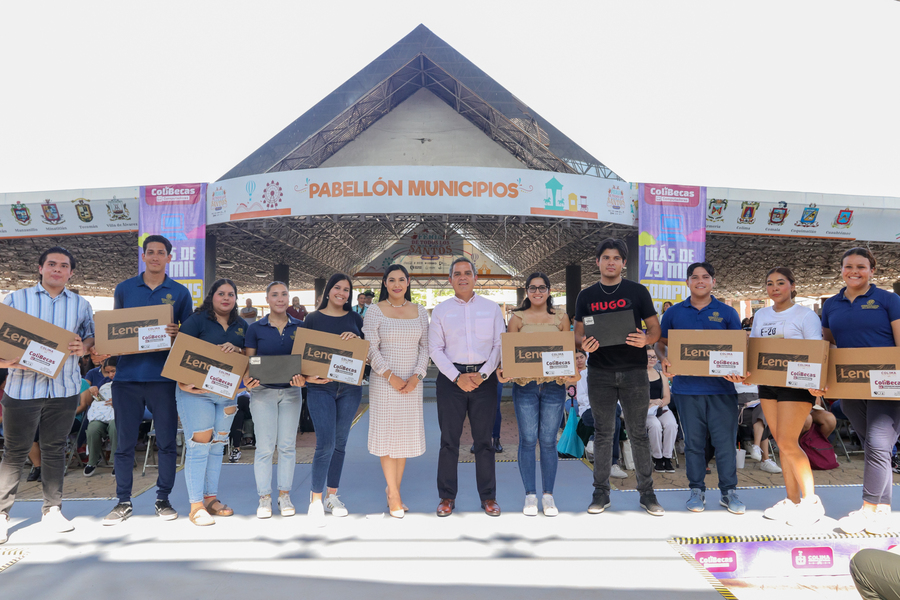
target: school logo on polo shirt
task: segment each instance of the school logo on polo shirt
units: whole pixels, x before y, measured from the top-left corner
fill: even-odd
[[[290,338],[292,341],[295,340],[296,332],[296,330],[290,334]]]
[[[880,305],[876,304],[874,299],[869,299],[866,303],[861,306],[862,309],[876,309],[880,308]]]
[[[165,304],[174,305],[175,301],[173,298],[171,293],[166,295],[166,297],[161,299],[161,303]]]
[[[244,337],[244,329],[241,327],[240,327],[236,329],[236,334],[241,337]]]
[[[721,322],[724,320],[723,319],[718,311],[714,311],[711,316],[707,318],[711,321],[717,322]]]

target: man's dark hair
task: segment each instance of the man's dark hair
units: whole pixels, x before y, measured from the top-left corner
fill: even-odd
[[[617,250],[623,261],[627,261],[628,253],[627,246],[623,240],[614,238],[608,238],[603,240],[598,244],[595,255],[595,259],[599,259],[605,250],[610,249]]]
[[[708,272],[709,276],[715,278],[715,270],[713,266],[708,262],[704,261],[705,262],[697,262],[692,264],[687,268],[686,277],[688,280],[692,275],[696,268],[702,268]]]
[[[39,258],[39,266],[43,267],[49,254],[57,253],[65,255],[69,259],[71,270],[74,271],[76,267],[76,260],[70,251],[60,246],[54,246],[45,251]]]
[[[144,241],[142,245],[142,249],[145,254],[150,243],[162,243],[165,247],[167,251],[167,254],[171,254],[172,250],[172,244],[168,239],[161,235],[149,235]]]
[[[375,294],[373,291],[369,290],[368,290],[363,294],[367,297],[375,298]]]
[[[455,265],[459,263],[464,262],[468,263],[472,268],[473,274],[477,274],[476,268],[474,264],[470,259],[463,257],[459,257],[454,260],[451,264],[449,270],[449,276],[452,277],[453,272]]]

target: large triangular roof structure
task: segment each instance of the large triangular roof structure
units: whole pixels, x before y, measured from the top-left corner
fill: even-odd
[[[597,159],[557,129],[425,26],[420,25],[220,178],[222,179],[272,172],[318,167],[375,122],[422,88],[429,90],[531,169],[584,174],[613,178],[618,177]]]

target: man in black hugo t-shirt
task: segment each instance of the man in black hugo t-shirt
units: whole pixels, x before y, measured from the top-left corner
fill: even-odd
[[[649,292],[643,285],[623,279],[622,272],[627,260],[627,247],[622,240],[609,238],[600,243],[596,251],[596,261],[601,274],[600,282],[581,290],[576,301],[575,330],[576,343],[589,353],[587,378],[590,403],[595,425],[594,456],[594,491],[588,512],[594,514],[602,512],[610,505],[610,470],[614,434],[617,401],[621,403],[631,442],[641,507],[652,515],[659,516],[665,514],[654,493],[652,478],[652,458],[645,424],[649,401],[646,346],[656,342],[660,334],[659,320]],[[635,331],[627,336],[627,343],[602,347],[594,337],[585,337],[585,319],[605,314],[632,310]],[[642,319],[646,325],[647,333],[640,329]]]

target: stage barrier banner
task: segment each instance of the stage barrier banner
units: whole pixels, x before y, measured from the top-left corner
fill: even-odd
[[[663,184],[640,183],[638,187],[639,217],[640,283],[648,287],[658,313],[662,311],[662,305],[665,301],[680,302],[689,296],[686,280],[686,270],[691,263],[703,261],[705,256],[705,242],[706,238],[705,221],[706,187]]]
[[[138,213],[139,187],[129,187],[12,193],[0,194],[0,239],[122,232],[132,232],[138,230]]]
[[[143,273],[145,266],[140,257],[143,240],[150,235],[162,235],[172,243],[172,259],[167,269],[168,276],[189,288],[195,306],[200,306],[204,297],[203,287],[205,262],[206,212],[205,203],[207,184],[203,183],[144,186],[140,187],[140,225],[138,241],[139,247],[138,257],[139,273]]]
[[[285,216],[381,213],[466,214],[534,216],[595,220],[633,225],[637,217],[628,182],[591,176],[507,168],[394,166],[379,167],[367,166],[308,169],[260,174],[215,182],[209,186],[207,220],[210,225],[230,221]]]

